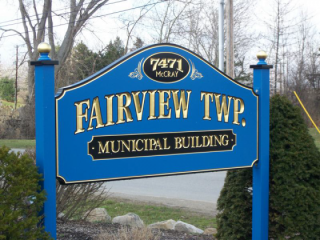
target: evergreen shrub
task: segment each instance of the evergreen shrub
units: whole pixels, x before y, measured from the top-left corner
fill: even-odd
[[[0,150],[0,239],[11,240],[22,240],[50,239],[47,233],[43,231],[43,227],[39,227],[38,224],[43,218],[39,213],[45,200],[45,193],[41,189],[40,184],[41,176],[38,172],[33,160],[26,154],[22,155],[13,153],[14,152],[9,153],[9,148],[5,147],[1,147]]]
[[[287,98],[283,96],[277,95],[271,98],[270,121],[270,179],[269,218],[269,238],[278,240],[283,239],[320,239],[320,154],[314,143],[314,139],[309,135],[307,127],[303,120],[300,109],[293,106]],[[252,233],[252,169],[239,170],[229,171],[226,178],[225,183],[218,200],[218,209],[220,212],[217,217],[218,232],[217,236],[219,240],[226,240],[241,239],[246,240],[251,239]]]

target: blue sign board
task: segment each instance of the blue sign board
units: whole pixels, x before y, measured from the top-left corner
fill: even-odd
[[[56,96],[56,170],[58,179],[65,184],[74,183],[169,175],[251,167],[258,159],[258,113],[259,97],[252,89],[234,81],[198,55],[180,46],[169,44],[159,44],[143,48],[126,56],[79,83],[63,88]]]

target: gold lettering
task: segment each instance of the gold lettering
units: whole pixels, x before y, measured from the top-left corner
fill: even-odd
[[[79,102],[75,103],[76,109],[76,121],[77,131],[76,129],[75,134],[77,134],[85,131],[83,127],[83,119],[84,117],[86,122],[87,121],[88,115],[88,108],[90,108],[90,100],[86,100]],[[83,106],[84,104],[88,106],[85,107],[85,111],[83,114]]]
[[[181,138],[179,137],[174,137],[175,141],[175,149],[181,149],[182,147]]]
[[[177,60],[175,59],[168,58],[168,64],[170,64],[169,67],[169,68],[173,68],[175,63]],[[171,62],[172,63],[170,63],[170,62]]]
[[[135,107],[137,116],[137,120],[140,121],[142,120],[142,115],[144,107],[145,98],[147,91],[143,91],[142,93],[143,95],[142,100],[142,104],[140,104],[140,100],[139,98],[140,92],[138,91],[136,92],[132,92]]]
[[[136,152],[136,141],[134,140],[127,140],[133,144],[131,144],[132,148],[132,152]]]
[[[217,146],[212,144],[215,142],[213,140],[213,135],[208,136],[210,137],[210,147]]]
[[[223,135],[222,138],[222,144],[223,146],[227,146],[229,141],[228,139],[228,135]],[[227,138],[225,141],[225,136]]]
[[[150,147],[149,149],[150,151],[157,150],[152,148],[154,145],[155,147],[157,143],[155,139],[153,138],[151,139],[149,139],[149,145]]]
[[[168,150],[172,147],[171,146],[167,146],[167,138],[163,138],[164,140],[164,150]]]
[[[142,139],[138,139],[136,142],[136,148],[138,152],[143,151],[143,147],[141,148],[138,147],[139,145],[138,146],[139,142],[140,141],[143,145],[143,140]]]
[[[98,141],[99,145],[99,154],[104,153],[110,153],[109,150],[109,146],[108,145],[109,141],[106,141],[105,145],[103,146],[102,142],[100,141]]]
[[[121,152],[124,152],[124,146],[127,150],[128,151],[130,152],[130,142],[127,142],[126,144],[125,140],[121,140],[122,148]]]
[[[208,136],[202,136],[202,141],[203,147],[208,147],[210,145],[210,141]],[[207,144],[206,142],[207,139]]]
[[[194,140],[195,136],[191,136],[191,141],[192,139],[191,144],[192,145],[191,148],[195,148],[195,144]]]
[[[150,60],[150,64],[154,66],[153,67],[152,70],[155,71],[159,62],[160,59],[158,58],[151,58]],[[155,64],[152,63],[156,62],[155,63]]]
[[[156,90],[151,90],[153,91],[148,91],[150,100],[149,103],[149,115],[148,120],[151,120],[156,119],[155,112],[155,96]]]
[[[215,145],[216,147],[216,143],[217,141],[220,147],[221,145],[221,135],[219,135],[220,139],[218,139],[216,135],[214,135],[215,141]]]
[[[196,148],[198,148],[202,147],[202,143],[200,146],[199,143],[199,136],[196,136]]]
[[[111,147],[112,153],[118,153],[120,150],[120,140],[117,140],[118,146],[117,152],[115,149],[114,142],[116,141],[111,141]]]
[[[114,95],[106,95],[105,98],[107,101],[107,124],[106,122],[105,126],[110,126],[116,124],[113,121],[113,99]]]
[[[124,114],[123,114],[125,111],[126,117],[127,122],[131,122],[133,121],[130,109],[129,108],[129,107],[131,103],[131,97],[130,93],[126,92],[124,93],[116,94],[116,95],[118,99],[118,119],[117,124],[124,123],[125,123],[124,118]],[[124,105],[124,100],[123,102],[124,97],[126,97],[126,102]]]
[[[182,65],[182,59],[178,59],[180,60],[177,60],[178,65],[177,70],[181,72],[183,72]]]
[[[190,137],[188,137],[188,144],[186,147],[185,141],[185,137],[182,137],[182,142],[183,148],[189,148],[190,146],[190,140],[189,142]]]
[[[144,139],[145,145],[144,151],[148,151],[148,139]]]
[[[162,119],[171,118],[171,109],[169,107],[169,99],[171,98],[170,91],[171,90],[158,90],[159,94],[159,117],[157,118]],[[166,116],[165,113],[165,108],[169,109],[168,110],[168,114]],[[165,94],[167,94],[168,95],[166,101],[165,98]]]
[[[204,115],[203,119],[206,120],[211,120],[210,113],[210,96],[211,98],[211,102],[213,102],[213,93],[203,92],[201,92],[201,100],[202,102],[204,96]]]
[[[238,98],[234,98],[234,119],[233,124],[235,124],[239,125],[240,124],[239,121],[239,114],[243,113],[244,111],[244,103],[242,99]],[[240,104],[240,111],[239,108],[239,102]]]
[[[158,150],[163,150],[161,142],[159,138],[156,140],[156,142],[155,151],[158,146]]]
[[[96,128],[100,128],[105,126],[104,125],[102,121],[101,111],[100,107],[99,98],[97,97],[93,99],[91,114],[89,124],[88,131],[93,129],[92,122],[93,119],[96,119]]]
[[[183,114],[183,118],[187,118],[188,114],[188,110],[190,97],[191,91],[189,90],[187,90],[188,98],[186,102],[185,91],[186,90],[183,90],[181,91],[180,100],[178,98],[178,94],[179,90],[172,90],[172,92],[174,103],[175,115],[176,113],[176,118],[180,118],[180,114],[181,108],[182,107]]]
[[[228,107],[227,104],[226,99],[226,95],[222,95],[222,102],[220,105],[220,98],[221,94],[214,94],[215,97],[216,107],[218,121],[222,121],[222,114],[224,114],[224,121],[227,122],[228,122],[229,115],[230,105],[232,98],[233,97],[228,96]]]
[[[163,77],[163,73],[160,71],[156,71],[156,77],[159,77],[157,76],[162,77]]]
[[[168,68],[167,59],[166,58],[162,58],[159,63],[158,66],[161,66],[161,68]]]

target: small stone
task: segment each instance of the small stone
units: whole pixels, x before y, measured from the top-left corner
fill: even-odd
[[[64,213],[60,212],[57,217],[59,218],[57,219],[63,219],[65,215]]]
[[[206,235],[213,235],[217,234],[217,232],[216,228],[208,228],[204,230],[203,234]]]
[[[116,223],[123,225],[128,225],[132,227],[142,228],[144,227],[144,223],[137,214],[132,213],[128,213],[128,214],[122,216],[118,216],[114,218],[113,218],[112,222],[113,224]]]
[[[111,218],[108,214],[105,208],[94,208],[89,214],[87,213],[86,212],[84,216],[86,216],[87,214],[86,220],[89,222],[111,222]]]
[[[203,232],[204,231],[190,224],[180,221],[178,221],[175,225],[174,231],[175,230],[181,232],[189,233],[193,233],[202,234]]]
[[[171,219],[169,220],[163,221],[154,223],[149,225],[148,228],[164,229],[167,230],[174,230],[174,228],[176,223],[177,222]]]

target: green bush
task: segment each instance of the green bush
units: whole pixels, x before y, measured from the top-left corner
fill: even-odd
[[[15,92],[14,82],[14,79],[11,79],[7,77],[3,77],[5,78],[0,78],[0,97],[5,100],[11,102],[15,101],[14,100]]]
[[[9,153],[9,148],[5,147],[1,147],[0,150],[0,239],[15,240],[49,239],[48,234],[44,232],[43,227],[36,226],[44,218],[38,214],[42,207],[45,200],[45,193],[41,189],[39,183],[41,179],[41,176],[38,172],[33,160],[29,156],[12,153]]]
[[[106,187],[104,182],[99,182],[76,184],[66,185],[62,185],[56,180],[56,211],[57,217],[60,213],[64,214],[58,218],[65,220],[70,220],[81,219],[82,217],[86,218],[89,213],[94,209],[100,207],[107,199],[109,195]],[[35,148],[29,148],[24,152],[34,161],[36,161],[36,155]]]
[[[272,239],[319,239],[320,233],[320,154],[314,143],[314,139],[309,135],[307,127],[302,118],[300,110],[292,105],[286,97],[276,95],[271,99],[270,122],[270,180],[269,237]],[[252,169],[229,171],[226,178],[225,183],[218,200],[218,209],[220,213],[217,218],[218,231],[217,236],[219,240],[247,239],[251,239],[252,231],[251,227],[252,217]]]

